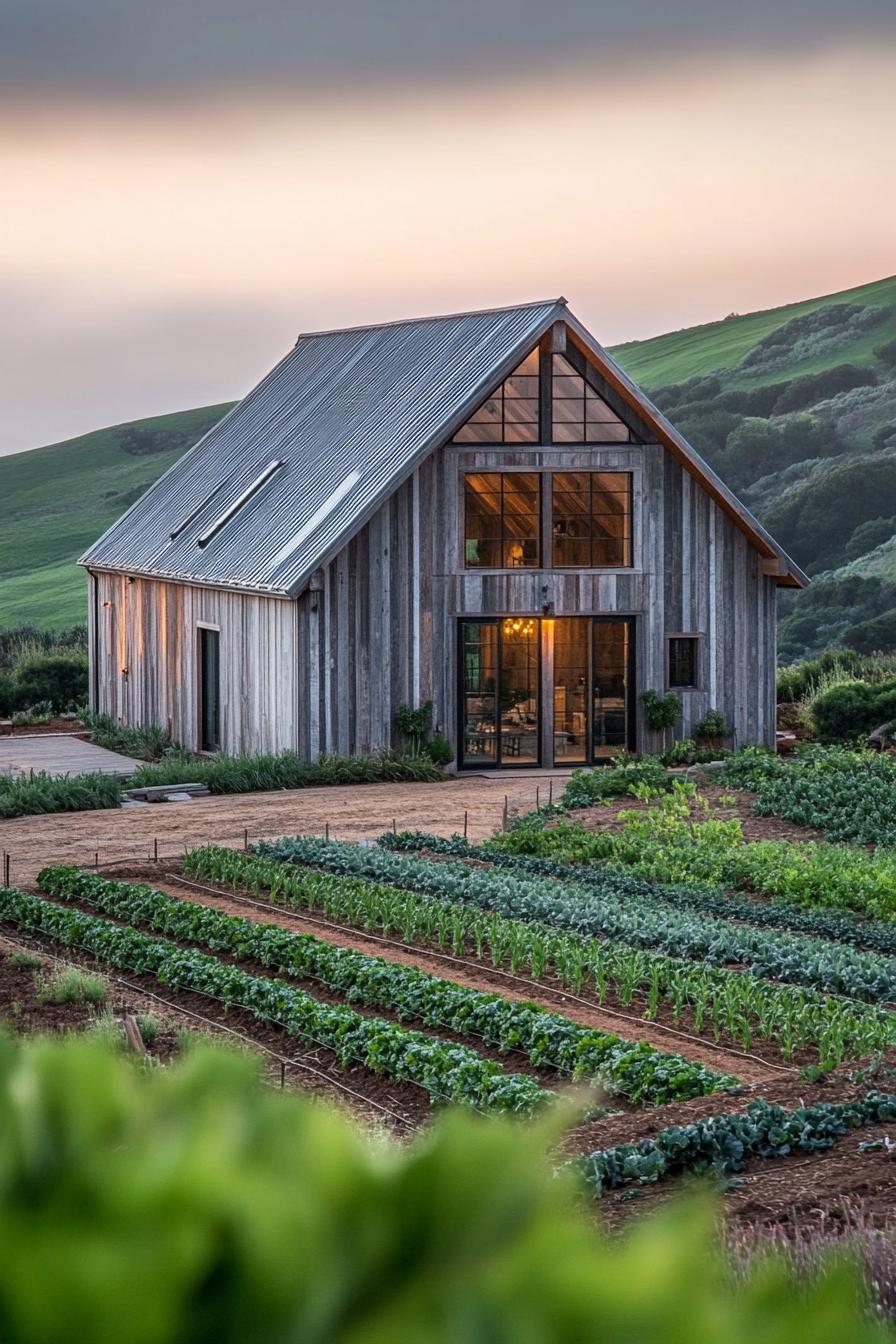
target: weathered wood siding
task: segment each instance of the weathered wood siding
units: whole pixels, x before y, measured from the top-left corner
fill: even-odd
[[[432,454],[315,577],[311,587],[296,602],[99,573],[95,578],[95,704],[121,721],[134,724],[161,723],[188,747],[197,746],[197,629],[202,622],[220,629],[222,746],[227,750],[260,751],[294,747],[310,759],[324,752],[353,755],[393,745],[393,718],[398,705],[434,701],[436,727],[457,743],[457,628],[459,616],[541,615],[548,603],[556,616],[617,614],[635,617],[636,690],[666,691],[668,635],[700,635],[700,688],[682,692],[683,718],[676,735],[686,737],[709,708],[719,708],[734,727],[736,742],[774,742],[776,588],[755,549],[695,480],[658,445],[622,445],[600,448],[481,449],[449,445]],[[633,478],[633,566],[616,570],[464,570],[462,477],[466,470],[515,469],[627,469]],[[660,748],[660,740],[647,731],[639,704],[636,746],[641,751]]]
[[[157,724],[168,727],[175,739],[195,750],[198,746],[198,630],[203,624],[220,630],[221,746],[228,751],[262,752],[297,746],[296,627],[297,608],[295,602],[98,572],[91,580],[92,697],[95,707],[130,725]]]
[[[556,616],[617,614],[635,617],[637,692],[667,689],[667,635],[700,635],[700,688],[682,691],[683,717],[675,735],[687,737],[709,708],[720,709],[734,728],[736,742],[773,742],[775,722],[776,587],[774,579],[762,573],[761,557],[729,518],[661,446],[649,444],[575,449],[479,449],[449,445],[429,457],[318,576],[315,589],[299,598],[298,681],[300,750],[312,757],[323,751],[351,754],[375,750],[393,743],[392,721],[398,704],[434,700],[436,726],[454,742],[457,734],[457,624],[459,616],[528,614],[539,616],[550,603]],[[479,571],[463,569],[463,472],[516,468],[629,470],[633,478],[633,566],[625,569],[568,571],[538,570]],[[659,749],[661,741],[647,730],[638,705],[637,749]]]

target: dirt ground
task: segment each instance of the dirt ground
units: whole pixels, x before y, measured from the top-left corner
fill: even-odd
[[[549,784],[545,778],[497,779],[471,777],[432,784],[372,784],[200,798],[189,802],[152,804],[141,808],[33,816],[0,821],[0,848],[10,855],[10,884],[30,884],[47,863],[91,864],[145,858],[153,854],[156,841],[161,856],[180,856],[186,849],[209,843],[237,847],[249,842],[297,834],[322,834],[329,824],[331,837],[350,840],[374,838],[395,824],[398,829],[418,829],[446,836],[463,831],[466,812],[469,839],[482,840],[501,827],[505,796],[511,809],[534,808],[537,790],[544,801]],[[559,793],[564,782],[554,781]]]
[[[826,1210],[831,1212],[845,1201],[860,1201],[868,1222],[881,1227],[893,1216],[896,1162],[887,1150],[861,1150],[859,1144],[896,1136],[892,1123],[847,1131],[831,1148],[809,1154],[793,1154],[785,1158],[751,1158],[744,1171],[730,1182],[723,1198],[729,1228],[739,1225],[799,1226]],[[757,1097],[789,1109],[822,1101],[841,1102],[863,1095],[873,1086],[886,1093],[896,1092],[896,1052],[889,1051],[870,1077],[847,1065],[815,1082],[793,1079],[745,1087],[739,1096],[708,1096],[632,1114],[613,1114],[576,1128],[564,1143],[567,1154],[583,1155],[606,1146],[648,1138],[670,1125],[686,1125],[706,1116],[740,1113]],[[694,1181],[692,1177],[679,1177],[653,1185],[631,1186],[606,1194],[600,1203],[601,1218],[611,1227],[622,1226],[632,1215],[654,1210]]]

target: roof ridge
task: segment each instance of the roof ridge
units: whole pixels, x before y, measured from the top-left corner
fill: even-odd
[[[299,332],[296,344],[303,339],[314,337],[347,333],[351,331],[371,331],[403,325],[419,325],[424,323],[496,313],[518,311],[529,308],[568,305],[568,300],[562,295],[557,297],[530,301],[525,303],[493,306],[485,308],[396,319],[390,321],[351,325],[342,327]]]

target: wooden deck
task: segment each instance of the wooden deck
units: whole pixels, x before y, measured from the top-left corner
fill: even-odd
[[[113,774],[125,778],[133,774],[142,762],[94,745],[81,737],[62,734],[0,736],[0,773],[13,776],[44,773],[55,776],[62,776],[93,772]]]

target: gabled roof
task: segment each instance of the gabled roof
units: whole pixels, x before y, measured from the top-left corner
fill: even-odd
[[[561,298],[528,305],[301,335],[294,349],[240,402],[155,483],[81,558],[80,563],[94,568],[290,597],[302,592],[313,572],[342,547],[420,461],[455,431],[556,320],[561,320],[608,380],[687,469],[692,472],[774,566],[779,582],[802,587],[805,577],[722,482],[574,318]]]

